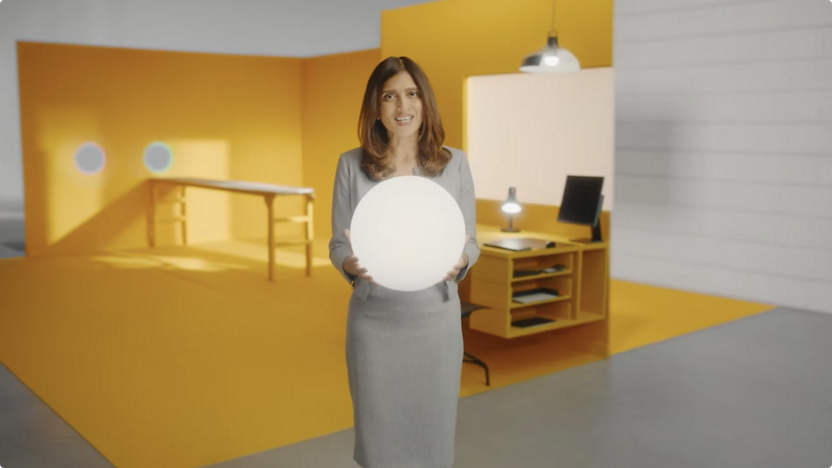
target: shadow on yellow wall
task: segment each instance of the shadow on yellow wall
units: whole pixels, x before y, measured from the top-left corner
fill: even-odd
[[[359,146],[357,131],[359,113],[367,81],[374,68],[381,61],[378,48],[351,53],[339,54],[306,59],[303,63],[303,112],[302,123],[303,145],[303,175],[304,185],[315,188],[316,196],[314,218],[315,236],[328,239],[331,235],[331,205],[336,163],[340,154]]]
[[[149,201],[146,179],[157,176],[179,176],[244,180],[302,186],[301,121],[301,59],[150,51],[21,42],[18,47],[28,255],[80,254],[98,250],[142,247],[147,244],[145,223]],[[264,205],[259,199],[200,190],[189,190],[189,240],[200,242],[264,236],[267,228],[263,220]],[[96,142],[107,156],[102,171],[93,175],[82,172],[75,164],[75,152],[85,142]],[[173,152],[173,164],[167,172],[158,175],[146,167],[143,158],[146,146],[157,141],[165,142]],[[301,209],[299,201],[286,201],[277,206],[276,216],[296,215]],[[172,225],[161,229],[160,242],[178,242]]]

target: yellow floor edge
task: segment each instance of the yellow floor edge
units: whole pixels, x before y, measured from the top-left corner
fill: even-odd
[[[729,322],[773,309],[772,305],[714,296],[612,279],[610,291],[610,344],[612,354],[616,354]]]

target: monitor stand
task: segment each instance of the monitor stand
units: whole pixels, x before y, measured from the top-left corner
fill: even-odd
[[[600,217],[592,227],[592,238],[588,238],[570,239],[570,242],[581,243],[594,243],[603,242],[601,234],[600,221]]]
[[[592,237],[589,239],[585,238],[575,239],[571,239],[570,242],[581,243],[596,243],[603,242],[601,232],[600,223],[604,196],[602,194],[599,198],[597,210],[595,216],[595,221],[592,227]]]

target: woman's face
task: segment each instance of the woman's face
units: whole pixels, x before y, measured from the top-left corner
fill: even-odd
[[[422,103],[420,94],[416,84],[408,72],[401,72],[387,80],[384,84],[380,101],[380,118],[390,137],[403,137],[418,136],[419,129],[422,123]]]

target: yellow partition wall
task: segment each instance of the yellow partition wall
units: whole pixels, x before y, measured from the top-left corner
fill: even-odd
[[[468,76],[508,73],[517,73],[522,59],[527,55],[545,46],[548,32],[551,26],[553,1],[548,0],[443,0],[383,12],[381,19],[381,56],[409,56],[425,70],[436,94],[446,133],[446,145],[464,149],[463,83]],[[556,2],[555,25],[558,32],[559,44],[575,54],[583,68],[608,67],[612,65],[612,30],[613,0],[561,0]]]
[[[144,148],[156,141],[167,143],[174,156],[169,171],[157,175],[246,180],[289,185],[302,185],[300,59],[169,52],[19,42],[18,55],[25,192],[26,242],[28,256],[75,254],[146,246],[147,178],[158,176],[144,166]],[[266,236],[265,207],[262,200],[219,192],[189,189],[189,243]],[[106,155],[105,166],[97,175],[84,174],[75,166],[75,151],[86,142],[98,143]],[[161,245],[180,243],[174,225],[160,226],[158,238]],[[288,200],[277,205],[277,215],[299,213],[299,200]],[[160,219],[175,214],[170,206],[160,211]]]
[[[358,119],[366,84],[372,71],[380,61],[378,48],[363,51],[310,58],[303,61],[303,83],[302,87],[303,103],[302,131],[303,135],[303,179],[306,186],[315,187],[317,198],[315,203],[314,224],[316,238],[329,239],[331,235],[331,205],[336,165],[340,154],[359,145],[357,133]]]
[[[503,0],[443,0],[383,12],[381,26],[381,56],[407,56],[419,63],[429,77],[437,99],[446,135],[445,144],[467,150],[465,130],[465,83],[468,76],[516,73],[524,56],[545,46],[553,15],[553,2],[546,0],[507,2]],[[567,0],[558,2],[554,17],[560,45],[574,53],[584,68],[612,66],[612,21],[613,5],[611,0]],[[608,320],[600,323],[584,326],[577,330],[564,330],[559,333],[559,340],[572,339],[601,344],[603,356],[608,352]],[[478,223],[487,224],[489,202],[477,200]],[[467,300],[470,296],[470,281],[461,285],[460,295]]]

